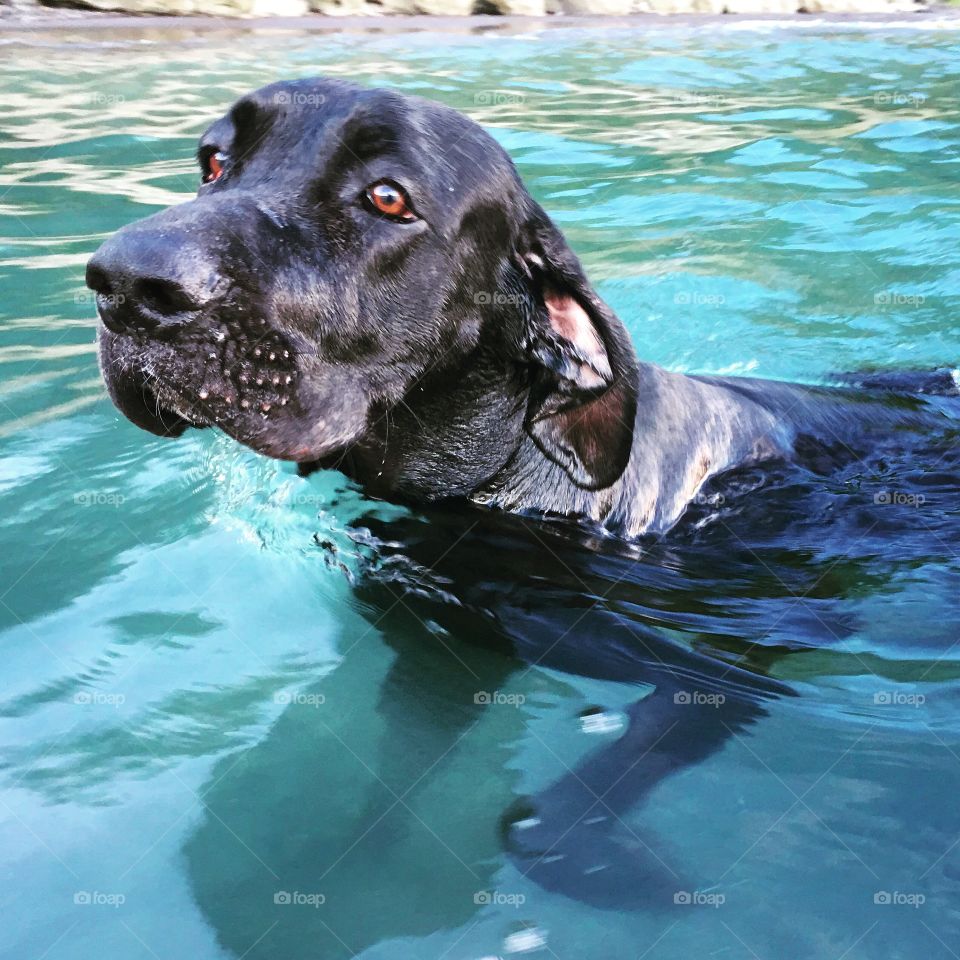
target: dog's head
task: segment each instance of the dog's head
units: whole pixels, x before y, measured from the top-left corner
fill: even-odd
[[[479,126],[455,111],[422,99],[321,78],[274,84],[243,98],[202,136],[198,152],[202,182],[196,198],[122,229],[100,248],[87,266],[87,283],[98,293],[100,362],[112,399],[129,420],[157,434],[178,436],[187,426],[215,426],[261,453],[294,461],[317,461],[359,444],[398,403],[411,406],[434,372],[468,367],[481,341],[493,346],[527,383],[523,427],[547,456],[561,464],[581,487],[610,485],[626,465],[634,416],[636,367],[626,332],[592,289],[561,235],[525,190],[508,156]]]

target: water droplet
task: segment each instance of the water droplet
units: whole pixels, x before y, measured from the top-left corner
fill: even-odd
[[[622,713],[615,711],[605,711],[598,707],[593,707],[583,711],[580,715],[580,725],[582,732],[589,734],[612,734],[621,732],[625,725],[625,718]]]
[[[532,926],[517,931],[508,935],[504,940],[504,948],[507,953],[528,953],[543,949],[547,943],[546,932],[540,928]]]
[[[513,823],[513,828],[521,830],[531,829],[540,825],[541,821],[539,817],[532,816],[524,819],[518,820]]]

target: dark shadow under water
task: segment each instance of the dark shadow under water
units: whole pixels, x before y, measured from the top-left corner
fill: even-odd
[[[620,823],[664,778],[705,758],[764,717],[772,699],[803,696],[826,677],[873,675],[891,682],[942,681],[960,676],[960,666],[946,658],[958,640],[960,598],[960,456],[955,418],[945,417],[929,432],[897,431],[870,451],[811,450],[802,463],[770,465],[721,477],[704,491],[676,529],[662,539],[629,544],[574,524],[443,506],[383,522],[375,509],[351,533],[349,566],[361,571],[355,593],[364,615],[391,648],[392,661],[367,637],[350,644],[339,669],[311,689],[326,697],[322,721],[291,708],[266,738],[241,758],[225,761],[204,798],[211,812],[186,847],[197,899],[227,947],[241,954],[264,928],[244,905],[269,902],[275,890],[324,891],[325,911],[302,911],[247,956],[297,956],[346,957],[383,940],[456,928],[477,915],[476,892],[490,888],[505,856],[538,885],[598,909],[672,911],[674,890],[696,888],[700,877],[681,877],[669,867],[668,839],[625,832]],[[477,720],[476,693],[501,690],[530,665],[637,687],[622,730],[534,796],[519,795],[510,746],[524,734],[523,711],[498,711],[497,749],[463,749]],[[862,611],[915,589],[939,592],[944,600],[937,623],[919,624],[897,647],[855,652],[847,642],[863,629]],[[241,834],[246,847],[224,862],[226,830]],[[427,822],[422,810],[444,808],[442,822]]]

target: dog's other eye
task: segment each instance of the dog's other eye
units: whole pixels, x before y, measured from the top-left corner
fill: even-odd
[[[203,165],[204,169],[202,180],[203,183],[211,183],[219,179],[223,172],[225,161],[225,155],[221,152],[217,151],[210,154],[205,160]]]
[[[397,185],[389,181],[380,181],[366,188],[365,196],[368,202],[376,211],[394,219],[407,222],[417,219],[411,208],[409,199],[405,192]]]

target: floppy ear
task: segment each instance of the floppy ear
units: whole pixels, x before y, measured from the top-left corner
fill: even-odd
[[[537,372],[525,423],[525,429],[546,457],[562,466],[577,486],[594,490],[611,486],[625,470],[631,451],[636,410],[638,366],[630,338],[620,321],[590,286],[577,259],[558,230],[536,204],[517,249],[517,266],[527,276],[536,306],[526,323],[524,351]]]

